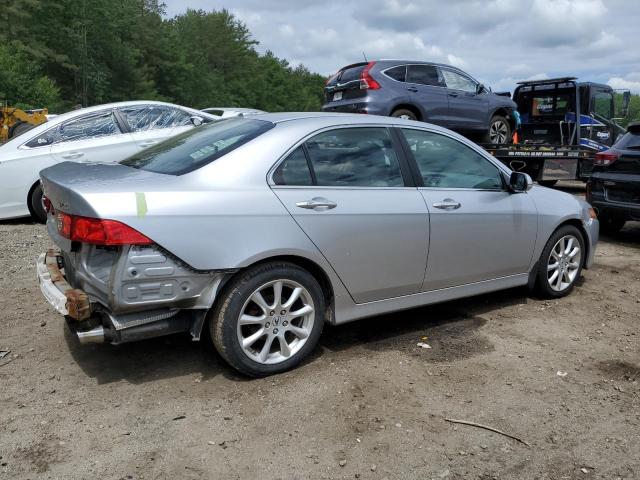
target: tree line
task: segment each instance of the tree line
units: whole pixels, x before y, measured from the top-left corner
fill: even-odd
[[[197,108],[216,106],[238,106],[258,108],[268,111],[310,111],[321,109],[324,78],[302,66],[294,67],[270,52],[259,54],[256,50],[256,42],[245,25],[226,10],[216,11],[189,10],[172,18],[166,18],[164,6],[159,0],[4,0],[0,12],[0,100],[21,108],[48,107],[51,112],[63,112],[77,105],[87,106],[115,101],[142,99],[163,100]]]

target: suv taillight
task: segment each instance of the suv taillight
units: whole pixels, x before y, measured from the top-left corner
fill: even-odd
[[[56,217],[59,234],[73,241],[98,245],[108,246],[131,245],[146,245],[153,244],[153,241],[141,233],[125,224],[114,220],[109,220],[71,215],[58,211]]]
[[[361,73],[360,78],[360,90],[375,90],[381,88],[380,84],[372,77],[370,73],[370,69],[377,63],[373,61],[368,63]]]
[[[606,150],[608,151],[599,152],[595,154],[594,161],[594,166],[608,166],[618,160],[619,156],[618,154],[610,150]]]

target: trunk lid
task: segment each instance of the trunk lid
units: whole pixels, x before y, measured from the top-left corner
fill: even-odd
[[[328,103],[359,98],[363,97],[367,95],[367,89],[360,89],[360,81],[362,73],[369,63],[362,62],[356,64],[350,65],[343,68],[335,75],[331,77],[324,89],[325,97],[325,102]]]

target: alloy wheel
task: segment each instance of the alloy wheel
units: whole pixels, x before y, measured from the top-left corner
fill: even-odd
[[[301,285],[291,280],[281,279],[263,284],[252,293],[244,304],[237,322],[237,335],[243,353],[256,362],[263,364],[276,364],[287,360],[293,356],[303,347],[312,331],[315,319],[315,310],[311,294]]]
[[[580,243],[576,237],[572,235],[566,235],[558,240],[551,251],[547,264],[547,280],[551,288],[555,291],[560,292],[565,290],[571,286],[575,280],[580,268],[582,256],[581,252]]]
[[[495,120],[491,125],[489,131],[489,135],[491,143],[498,144],[502,144],[506,143],[507,139],[508,131],[508,125],[502,120]]]

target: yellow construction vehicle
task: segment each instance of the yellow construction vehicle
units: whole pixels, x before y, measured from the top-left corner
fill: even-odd
[[[8,106],[5,102],[0,105],[0,143],[5,142],[10,139],[23,133],[30,129],[47,121],[48,110],[46,108],[30,110],[25,111],[14,107]]]

